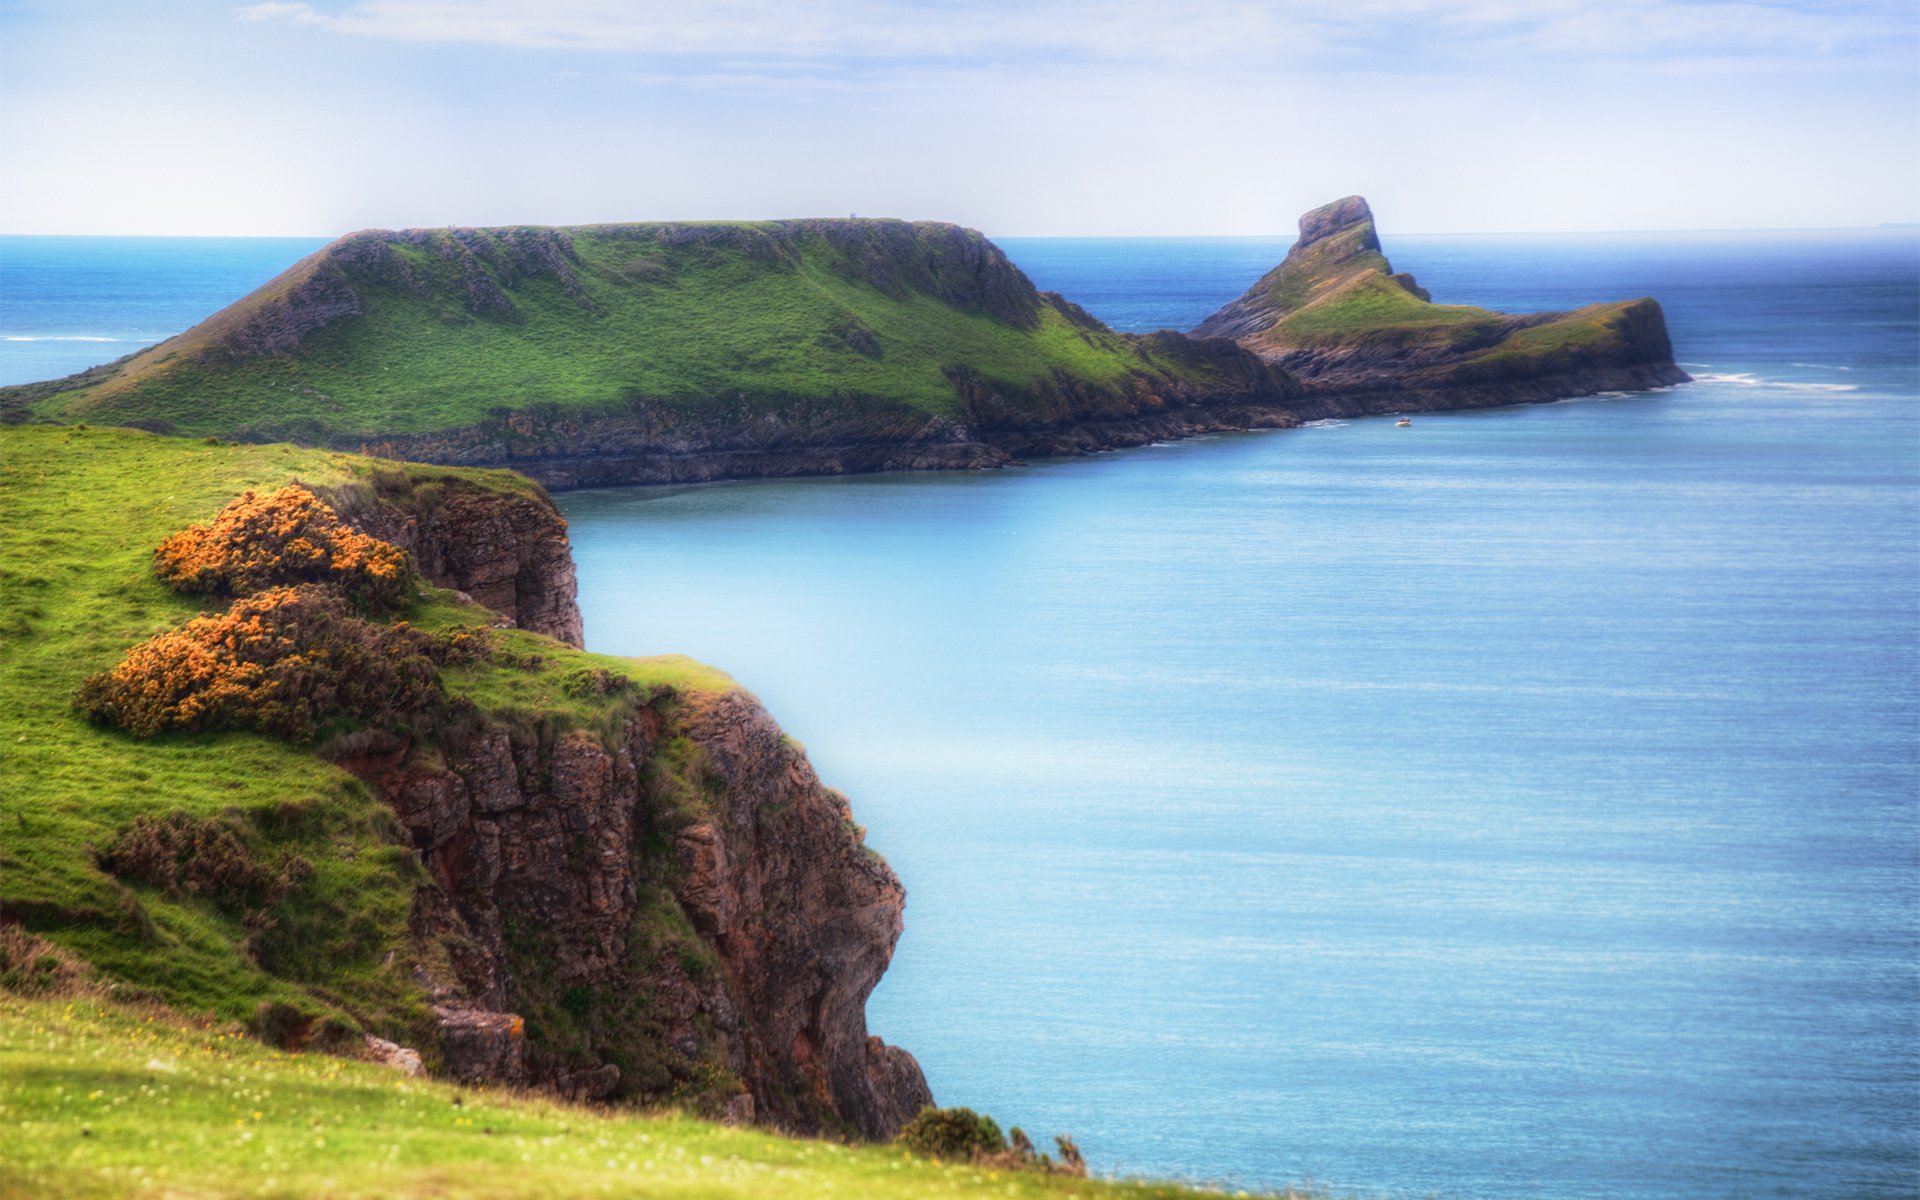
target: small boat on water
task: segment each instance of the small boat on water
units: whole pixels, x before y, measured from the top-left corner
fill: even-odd
[[[1396,423],[1396,427],[1408,427],[1412,424],[1410,418],[1402,417]]]

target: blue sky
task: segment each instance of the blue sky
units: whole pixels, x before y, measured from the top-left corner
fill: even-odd
[[[1920,220],[1920,6],[1909,0],[1670,2],[1663,0],[995,0],[967,3],[876,0],[279,0],[7,0],[0,12],[0,147],[11,186],[0,190],[0,233],[334,234],[359,227],[848,214],[950,219],[1000,234],[1265,234],[1290,232],[1298,211],[1342,194],[1364,192],[1393,232],[1808,227]]]

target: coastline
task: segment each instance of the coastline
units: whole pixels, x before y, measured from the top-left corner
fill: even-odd
[[[1544,377],[1462,387],[1317,390],[1280,398],[1247,397],[1146,406],[1138,413],[1109,417],[1088,416],[1046,427],[971,425],[939,419],[911,428],[888,422],[875,431],[847,421],[811,431],[778,421],[660,438],[644,417],[517,414],[467,429],[434,434],[332,442],[329,447],[380,457],[445,465],[517,470],[552,491],[614,486],[676,485],[741,479],[848,475],[904,470],[982,470],[1002,468],[1027,459],[1070,457],[1224,432],[1292,428],[1313,420],[1495,408],[1678,385],[1693,378],[1671,362],[1599,368]],[[595,447],[588,453],[542,453],[554,445]]]

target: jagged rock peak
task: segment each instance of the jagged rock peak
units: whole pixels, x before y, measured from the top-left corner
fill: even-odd
[[[1378,251],[1381,247],[1373,228],[1373,215],[1367,202],[1361,195],[1351,195],[1310,210],[1299,218],[1299,236],[1294,249],[1300,250],[1350,229],[1365,226],[1361,249]]]

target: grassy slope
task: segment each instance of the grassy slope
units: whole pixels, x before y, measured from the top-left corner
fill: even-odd
[[[270,1051],[228,1029],[187,1024],[88,1001],[27,1001],[0,995],[0,1126],[9,1131],[0,1161],[0,1198],[156,1195],[184,1198],[237,1196],[486,1198],[633,1195],[682,1198],[871,1196],[1178,1197],[1198,1194],[1173,1187],[1102,1183],[938,1163],[885,1147],[857,1147],[788,1139],[665,1115],[595,1111],[534,1098],[412,1079],[373,1064]]]
[[[1112,384],[1145,365],[1122,336],[1074,324],[1049,304],[1041,306],[1038,328],[1027,329],[911,291],[899,300],[847,275],[826,246],[801,236],[798,261],[754,253],[750,246],[663,241],[667,227],[628,227],[622,232],[571,229],[585,306],[549,277],[524,277],[506,289],[524,320],[469,314],[455,267],[428,247],[400,246],[400,254],[433,289],[424,299],[394,285],[355,280],[367,312],[324,328],[295,355],[199,355],[193,332],[142,355],[110,382],[40,399],[31,408],[40,417],[114,422],[158,418],[181,432],[417,433],[472,425],[499,409],[550,405],[587,412],[625,410],[634,398],[661,400],[683,409],[735,403],[769,407],[791,398],[897,403],[934,416],[959,411],[943,367],[966,364],[985,377],[1024,390],[1060,372],[1096,384]],[[846,330],[865,329],[878,343],[878,356],[850,347]]]
[[[372,471],[374,460],[280,446],[211,445],[120,430],[30,427],[0,431],[0,780],[0,908],[90,961],[125,992],[231,1018],[245,1018],[263,1001],[278,1000],[364,1028],[404,1035],[425,1016],[417,989],[407,977],[405,916],[420,869],[390,814],[359,781],[305,750],[256,734],[171,735],[144,742],[84,722],[70,707],[71,694],[84,676],[112,665],[130,645],[195,613],[201,603],[163,589],[150,574],[152,548],[167,534],[211,516],[240,491],[276,487],[295,477],[320,485],[346,485]],[[240,950],[248,934],[237,919],[197,899],[122,885],[94,867],[88,846],[103,846],[137,814],[178,810],[201,816],[230,813],[275,846],[294,849],[313,860],[317,873],[280,905],[257,962]],[[609,701],[568,696],[563,681],[581,667],[605,667],[649,686],[710,690],[733,686],[722,674],[684,659],[628,660],[571,651],[535,634],[504,633],[498,660],[447,672],[449,689],[510,720],[541,712],[588,729],[604,722]],[[482,622],[487,614],[437,591],[413,615],[428,628]],[[466,472],[501,487],[531,486],[507,473]],[[439,469],[383,465],[430,478]],[[539,668],[510,665],[537,653]]]
[[[1400,348],[1465,345],[1493,338],[1509,316],[1474,306],[1436,304],[1418,297],[1397,281],[1385,256],[1364,246],[1373,233],[1370,221],[1313,245],[1262,281],[1269,300],[1285,314],[1256,340],[1264,348],[1278,351],[1348,347]],[[1546,364],[1570,351],[1601,345],[1611,336],[1612,320],[1637,301],[1591,305],[1551,321],[1519,331],[1452,364],[1448,370],[1497,364]]]

